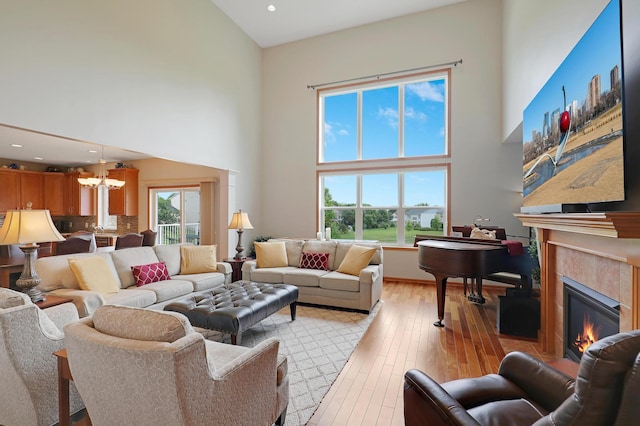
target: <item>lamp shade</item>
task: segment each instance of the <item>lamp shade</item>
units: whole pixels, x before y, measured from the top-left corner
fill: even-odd
[[[49,210],[9,210],[6,214],[4,222],[0,230],[0,245],[23,244],[23,245],[43,242],[62,241],[65,239],[58,231],[55,227],[51,218]]]
[[[228,229],[254,229],[250,221],[247,213],[240,210],[238,212],[234,213],[230,224],[229,225]]]

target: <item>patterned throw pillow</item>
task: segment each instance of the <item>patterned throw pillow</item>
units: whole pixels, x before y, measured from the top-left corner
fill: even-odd
[[[142,286],[147,284],[164,280],[169,280],[171,279],[166,266],[166,262],[157,262],[159,263],[154,263],[143,265],[132,266],[131,268],[135,281],[137,287]]]
[[[328,265],[329,253],[317,253],[303,252],[301,257],[300,268],[309,269],[328,270]]]

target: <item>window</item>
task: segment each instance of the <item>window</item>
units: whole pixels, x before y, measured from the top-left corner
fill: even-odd
[[[175,188],[167,187],[165,188],[154,188],[150,190],[150,211],[152,215],[151,222],[158,233],[156,240],[158,244],[170,244],[187,242],[195,244],[200,244],[201,237],[200,232],[200,187]]]
[[[412,245],[416,234],[444,235],[448,221],[448,186],[450,170],[448,151],[449,72],[441,72],[359,85],[346,88],[318,90],[319,124],[318,174],[320,217],[319,229],[330,228],[333,239],[377,240],[385,244]]]
[[[101,185],[97,187],[97,206],[98,210],[97,219],[98,226],[100,226],[105,230],[117,230],[117,215],[109,215],[109,190],[105,185]]]

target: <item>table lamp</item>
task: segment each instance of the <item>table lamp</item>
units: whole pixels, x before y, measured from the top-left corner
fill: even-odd
[[[239,212],[234,213],[230,224],[229,225],[228,229],[236,229],[238,234],[238,242],[236,248],[237,253],[233,258],[238,260],[243,258],[242,251],[243,253],[244,249],[241,242],[242,234],[244,229],[253,229],[253,227],[249,220],[248,214],[239,210]]]
[[[28,295],[34,303],[45,299],[37,287],[41,281],[34,268],[37,255],[38,243],[44,242],[61,241],[65,239],[57,230],[52,221],[49,210],[32,210],[30,201],[26,210],[8,210],[0,231],[0,245],[9,245],[18,244],[25,256],[25,262],[21,276],[16,282],[16,286]]]

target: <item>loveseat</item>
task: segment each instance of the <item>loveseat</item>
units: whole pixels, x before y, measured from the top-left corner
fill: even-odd
[[[299,290],[298,302],[344,308],[367,312],[371,310],[381,297],[383,277],[383,251],[380,243],[350,242],[335,240],[326,241],[293,239],[272,239],[265,243],[254,243],[256,250],[256,259],[244,262],[242,269],[242,279],[259,282],[292,284],[297,286]]]
[[[34,267],[41,279],[40,290],[64,297],[71,297],[81,317],[90,316],[99,306],[110,304],[157,309],[162,309],[166,304],[190,294],[205,292],[231,282],[231,266],[224,262],[216,262],[215,246],[197,246],[185,244],[174,244],[149,247],[137,247],[106,252],[73,254],[38,258]]]

